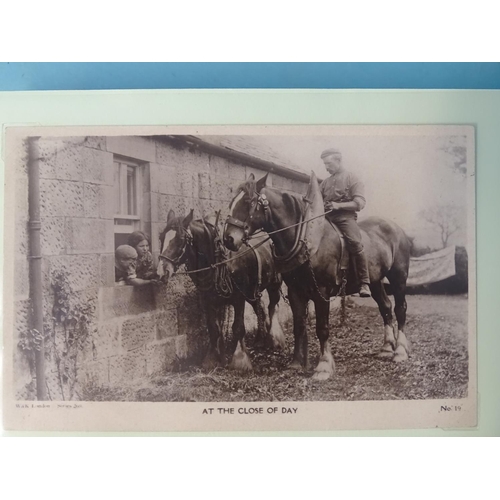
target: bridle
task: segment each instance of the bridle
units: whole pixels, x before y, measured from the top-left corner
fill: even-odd
[[[233,217],[230,215],[226,218],[224,232],[226,227],[231,225],[240,228],[244,232],[243,241],[246,242],[250,239],[250,227],[248,221],[252,221],[256,213],[262,208],[266,221],[266,223],[270,221],[270,212],[269,201],[264,193],[260,193],[256,192],[250,200],[250,208],[246,220],[242,221]]]
[[[171,263],[174,267],[176,269],[182,265],[184,256],[185,256],[188,245],[191,246],[193,242],[193,237],[190,231],[183,226],[179,224],[175,229],[177,233],[181,232],[182,246],[181,253],[174,259],[168,257],[162,254],[159,255],[160,258],[165,260]]]

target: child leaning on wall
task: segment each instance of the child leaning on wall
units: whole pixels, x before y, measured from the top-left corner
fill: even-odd
[[[136,268],[136,272],[137,278],[148,280],[155,280],[158,278],[152,255],[150,251],[150,239],[146,234],[140,231],[134,231],[128,238],[128,244],[135,249],[137,253]]]
[[[148,280],[139,278],[136,273],[136,264],[138,257],[137,251],[131,245],[120,245],[115,252],[115,283],[123,285],[144,286],[157,281],[152,279]]]

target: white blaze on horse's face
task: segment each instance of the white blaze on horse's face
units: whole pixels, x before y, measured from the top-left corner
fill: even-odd
[[[168,247],[170,242],[175,238],[176,234],[177,234],[175,230],[169,230],[165,235],[163,245],[161,251],[162,255],[165,252]]]
[[[235,225],[230,222],[227,222],[224,232],[224,243],[227,248],[232,251],[238,251],[242,244],[245,234],[242,228]],[[239,207],[244,204],[243,200],[246,194],[245,190],[241,190],[233,200],[230,206],[230,213],[233,218],[241,222],[245,222],[247,220],[247,216],[239,212],[243,212]]]
[[[165,267],[171,267],[171,264],[167,263],[162,259],[160,257],[158,265],[157,273],[160,278],[171,274],[175,270],[169,270]],[[175,238],[176,234],[177,234],[175,230],[169,230],[165,235],[160,255],[163,255],[168,248],[171,241]]]
[[[233,214],[234,209],[237,203],[244,197],[245,193],[242,189],[239,194],[236,196],[231,204],[230,209],[230,213]]]

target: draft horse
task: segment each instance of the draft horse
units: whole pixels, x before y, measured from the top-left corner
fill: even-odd
[[[313,172],[306,197],[267,186],[268,174],[256,182],[253,173],[239,188],[231,204],[231,213],[227,220],[223,236],[226,247],[235,251],[259,229],[269,232],[274,245],[273,249],[277,270],[282,273],[288,288],[288,294],[293,316],[295,345],[291,368],[298,369],[308,367],[308,344],[306,330],[307,305],[310,299],[314,302],[316,314],[316,331],[320,344],[320,358],[313,375],[316,380],[326,380],[334,374],[334,362],[329,341],[329,298],[338,294],[342,285],[340,262],[342,250],[340,233],[325,219],[323,201],[317,179]],[[404,331],[407,308],[405,294],[409,265],[411,243],[402,229],[394,223],[377,217],[370,217],[359,223],[368,262],[371,294],[378,305],[384,324],[384,343],[378,356],[400,362],[408,359],[409,345]],[[397,324],[392,321],[391,302],[386,293],[382,281],[385,276],[389,281],[394,295]],[[356,281],[352,271],[348,274],[346,294],[357,293]]]
[[[285,344],[285,337],[275,316],[276,308],[280,298],[281,277],[276,271],[269,243],[255,247],[248,246],[238,252],[227,252],[218,236],[217,224],[213,224],[204,219],[193,220],[193,210],[185,217],[176,217],[174,211],[170,210],[166,226],[160,235],[161,250],[158,274],[165,283],[178,269],[181,265],[185,264],[191,279],[202,294],[206,309],[210,346],[202,364],[204,368],[211,369],[218,366],[225,366],[226,361],[225,344],[222,327],[226,305],[232,305],[234,309],[234,321],[232,326],[233,338],[236,344],[228,367],[240,371],[251,371],[252,365],[245,344],[245,328],[244,319],[245,301],[250,303],[257,316],[258,331],[256,337],[272,348],[283,348]],[[269,304],[267,312],[261,298],[264,289],[269,295]],[[225,264],[220,262],[230,260]]]

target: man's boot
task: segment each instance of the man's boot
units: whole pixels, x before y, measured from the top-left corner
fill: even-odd
[[[360,289],[359,288],[360,297],[371,297],[371,293],[369,287],[370,280],[369,278],[367,262],[364,250],[358,254],[354,256],[356,272]]]

